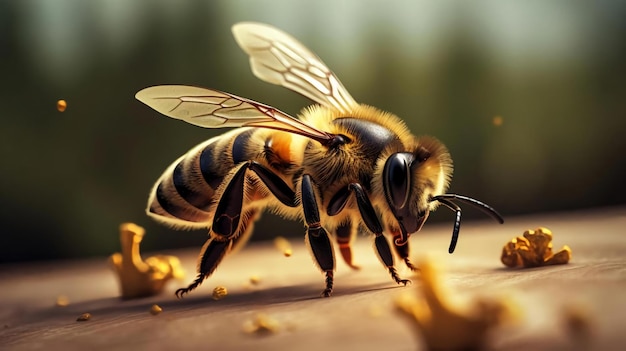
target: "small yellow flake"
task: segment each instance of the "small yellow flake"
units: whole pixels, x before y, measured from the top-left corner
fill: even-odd
[[[248,333],[260,335],[267,335],[275,333],[279,330],[279,323],[274,319],[263,313],[258,313],[253,320],[247,321],[244,325],[244,331]]]
[[[157,304],[153,304],[150,309],[149,311],[151,315],[157,315],[161,313],[162,312],[162,308],[158,305]]]
[[[256,275],[254,275],[249,278],[249,280],[250,284],[255,285],[259,285],[260,283],[260,277]]]
[[[56,306],[59,307],[67,307],[69,304],[69,299],[67,296],[63,295],[59,295],[57,298],[56,302]]]
[[[58,100],[57,103],[57,110],[60,112],[64,112],[66,110],[67,106],[67,104],[65,100]]]
[[[285,238],[281,236],[279,236],[274,239],[274,244],[277,249],[281,252],[282,252],[285,257],[289,257],[293,254],[290,242]]]
[[[76,320],[80,322],[85,321],[89,321],[91,318],[92,317],[90,313],[83,313],[83,314],[79,316]]]
[[[503,120],[502,116],[498,116],[500,115],[496,116],[495,116],[492,121],[493,125],[497,127],[501,126],[503,124]]]
[[[219,300],[225,297],[228,293],[227,288],[222,286],[219,286],[215,287],[212,294],[212,298],[215,300]]]

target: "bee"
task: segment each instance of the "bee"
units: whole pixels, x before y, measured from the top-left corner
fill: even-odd
[[[410,281],[399,276],[387,237],[391,237],[396,254],[411,270],[417,270],[409,259],[409,237],[421,229],[430,212],[442,204],[456,213],[449,252],[454,252],[461,224],[461,210],[456,201],[475,206],[502,223],[504,219],[491,207],[471,197],[446,193],[452,173],[452,160],[446,147],[434,137],[414,137],[400,118],[371,106],[357,103],[321,59],[293,37],[271,26],[257,23],[238,23],[231,28],[237,43],[249,56],[253,73],[263,81],[283,86],[318,103],[306,108],[295,118],[271,106],[218,90],[182,85],[164,85],[145,88],[136,94],[137,99],[164,115],[206,128],[236,127],[230,131],[201,143],[172,163],[154,185],[148,200],[147,215],[174,228],[208,228],[209,236],[199,255],[197,277],[188,287],[177,290],[176,295],[180,297],[193,290],[212,274],[226,254],[242,246],[252,234],[254,222],[265,209],[285,218],[304,222],[306,227],[305,240],[317,265],[325,275],[325,287],[321,295],[329,297],[333,290],[335,265],[334,247],[336,243],[345,262],[355,270],[351,246],[360,227],[371,232],[378,256],[396,283],[405,285]]]

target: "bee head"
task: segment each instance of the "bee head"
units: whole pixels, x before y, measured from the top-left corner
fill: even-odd
[[[430,137],[420,137],[415,143],[393,151],[387,155],[381,168],[380,179],[382,191],[391,214],[394,218],[393,222],[397,222],[397,227],[389,222],[393,226],[402,231],[402,237],[396,244],[403,245],[410,235],[420,230],[428,217],[430,212],[438,207],[440,203],[436,201],[431,201],[434,196],[444,193],[447,189],[452,171],[452,163],[448,151],[444,145],[434,138]]]
[[[490,206],[478,200],[462,195],[444,193],[447,188],[452,168],[448,152],[443,145],[431,140],[422,140],[422,145],[416,148],[415,152],[399,152],[393,153],[386,159],[382,173],[382,187],[388,205],[399,226],[402,236],[396,240],[396,245],[404,245],[410,236],[421,229],[430,212],[442,204],[456,213],[451,243],[449,249],[450,254],[454,251],[459,234],[461,217],[461,208],[453,201],[459,201],[473,206],[483,211],[501,223],[503,222],[501,215]]]
[[[415,153],[403,152],[392,153],[387,159],[384,166],[382,176],[384,193],[388,204],[403,232],[411,234],[420,230],[428,216],[430,210],[429,207],[420,208],[419,203],[428,203],[419,199],[424,190],[414,185],[414,176],[418,167],[431,156],[427,151],[419,155]]]

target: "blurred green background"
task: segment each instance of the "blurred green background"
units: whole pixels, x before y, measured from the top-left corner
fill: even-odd
[[[626,2],[620,1],[235,1],[18,0],[0,2],[1,102],[0,155],[3,166],[0,176],[1,226],[0,262],[106,255],[119,250],[118,225],[130,220],[147,228],[142,250],[162,250],[184,246],[202,246],[206,232],[176,232],[152,222],[143,212],[152,183],[171,162],[194,145],[224,131],[203,129],[161,116],[134,99],[134,93],[147,86],[172,83],[212,87],[264,102],[294,115],[310,101],[290,91],[257,80],[250,71],[247,57],[236,45],[230,31],[231,24],[244,20],[270,23],[298,37],[332,68],[357,100],[400,115],[415,134],[432,134],[448,145],[456,166],[450,191],[480,198],[498,209],[506,216],[624,204],[626,169],[623,155],[626,148]],[[303,226],[266,214],[256,228],[256,239],[288,234],[302,238]],[[430,221],[453,220],[450,211],[439,211]],[[55,108],[58,99],[66,99],[68,108],[62,113]],[[466,218],[485,218],[469,208],[463,213]],[[493,121],[497,116],[504,122],[498,126]]]

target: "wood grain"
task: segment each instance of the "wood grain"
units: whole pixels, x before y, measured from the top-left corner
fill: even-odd
[[[324,286],[323,276],[316,268],[302,240],[292,239],[293,255],[287,258],[270,243],[254,243],[226,259],[214,275],[197,290],[181,300],[174,298],[174,291],[193,279],[196,255],[201,247],[168,253],[180,256],[187,273],[186,281],[169,283],[163,295],[135,300],[120,300],[116,279],[105,258],[79,261],[36,263],[0,266],[0,348],[14,350],[63,350],[86,349],[94,350],[179,349],[232,350],[423,350],[418,337],[394,310],[393,300],[401,293],[414,290],[420,279],[399,264],[401,276],[412,278],[414,286],[402,287],[393,283],[373,251],[371,238],[360,236],[355,249],[355,262],[363,268],[355,271],[338,261],[334,295],[330,298],[318,297]],[[411,238],[412,258],[433,253],[446,268],[444,280],[456,299],[465,300],[478,296],[506,296],[519,305],[524,313],[516,325],[505,326],[494,333],[491,344],[493,350],[621,350],[626,343],[626,207],[510,218],[501,226],[488,222],[464,222],[456,254],[446,254],[452,225],[426,225],[421,233]],[[554,234],[555,250],[566,244],[572,248],[573,258],[570,264],[530,269],[507,269],[498,261],[503,244],[525,230],[548,226]],[[564,312],[572,306],[585,310],[589,318],[589,338],[572,336],[566,327]],[[262,337],[245,331],[243,327],[259,313],[265,313],[279,323],[279,331]],[[218,301],[212,299],[212,289],[219,285],[228,287],[228,296]],[[71,303],[66,307],[56,307],[55,302],[59,295],[66,295]],[[86,312],[92,313],[91,321],[76,322],[76,318]],[[164,308],[158,316],[148,312],[154,303]],[[258,277],[258,285],[250,285],[249,278]]]

